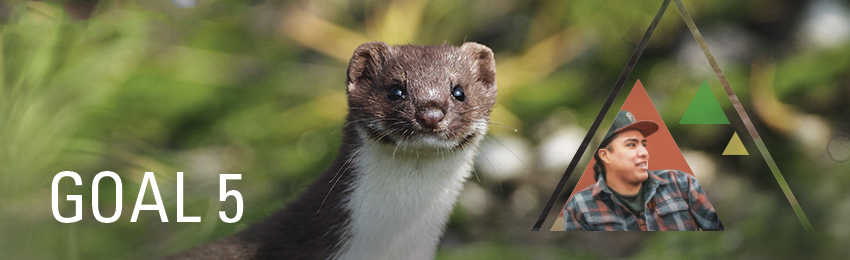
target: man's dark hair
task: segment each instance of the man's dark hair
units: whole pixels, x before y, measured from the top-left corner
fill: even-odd
[[[595,163],[593,167],[594,173],[594,177],[595,181],[598,181],[600,175],[602,175],[607,178],[608,177],[604,174],[606,173],[605,168],[601,159],[599,156],[599,149],[609,149],[610,144],[613,139],[615,139],[618,134],[614,134],[607,139],[602,142],[597,150],[594,155]]]

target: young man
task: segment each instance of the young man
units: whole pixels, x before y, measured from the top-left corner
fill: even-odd
[[[594,168],[596,183],[574,195],[566,205],[563,212],[565,230],[646,231],[688,230],[725,230],[717,215],[696,179],[687,173],[675,170],[648,171],[649,155],[646,149],[647,143],[646,137],[656,132],[659,127],[653,120],[636,121],[633,115],[627,111],[620,111],[602,142],[594,157],[596,161]]]

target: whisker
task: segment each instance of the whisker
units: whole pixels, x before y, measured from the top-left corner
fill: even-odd
[[[494,174],[496,174],[496,172],[495,168],[489,158],[484,154],[486,153],[481,153],[482,158],[484,158],[490,166]],[[485,184],[487,181],[487,176],[485,173],[485,179],[484,177]]]
[[[469,122],[484,123],[494,126],[507,129],[512,130],[515,132],[518,132],[518,129],[514,128],[508,126],[493,122],[483,119],[474,119],[470,120],[460,120],[458,121],[465,122]]]
[[[327,199],[337,184],[342,177],[342,173],[345,173],[347,167],[359,154],[362,151],[368,147],[371,147],[372,144],[366,142],[362,147],[358,148],[351,156],[348,160],[346,160],[340,168],[335,174],[329,182],[334,182],[320,204],[320,206],[317,210],[316,214],[318,214],[322,208]]]
[[[524,165],[527,171],[531,172],[531,169],[519,156],[506,146],[494,138],[492,138],[492,140],[500,145],[510,152],[516,158]]]

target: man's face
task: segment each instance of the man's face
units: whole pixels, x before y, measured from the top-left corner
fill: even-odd
[[[628,130],[618,134],[610,143],[608,148],[599,150],[600,159],[604,162],[607,179],[616,178],[627,183],[636,184],[641,183],[648,178],[648,159],[649,155],[646,149],[647,141],[643,134],[638,130]]]

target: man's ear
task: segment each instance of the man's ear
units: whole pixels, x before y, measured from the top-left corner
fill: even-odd
[[[610,160],[609,155],[609,151],[605,148],[600,148],[597,152],[599,156],[600,159],[606,164],[608,164]],[[601,162],[596,162],[599,163],[603,163]]]
[[[466,42],[460,47],[463,53],[472,59],[476,70],[475,75],[477,81],[482,83],[486,86],[492,88],[496,86],[496,68],[494,55],[491,49],[481,44],[470,42]]]
[[[350,93],[357,85],[371,84],[377,77],[378,72],[381,68],[389,53],[390,47],[386,42],[366,42],[357,47],[353,54],[348,67],[347,74],[347,89]]]

